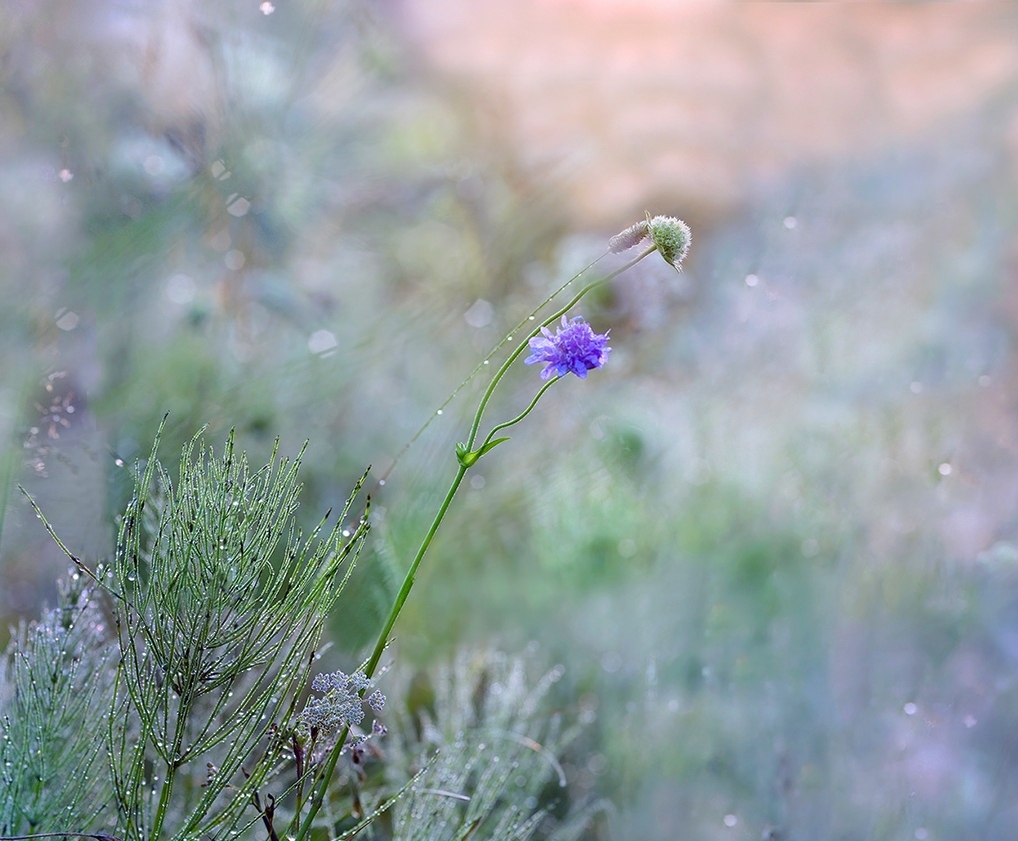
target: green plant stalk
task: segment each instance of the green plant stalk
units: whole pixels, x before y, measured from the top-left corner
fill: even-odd
[[[169,806],[171,796],[175,781],[180,765],[176,762],[167,761],[166,768],[155,818],[150,834],[151,841],[158,841]],[[178,711],[177,722],[175,728],[171,757],[179,756],[183,738],[183,722],[187,720],[190,710],[190,702],[185,706],[181,697],[181,707]]]
[[[389,637],[413,586],[418,569],[454,498],[469,467],[460,463],[455,477],[407,572],[370,657],[363,670],[367,677],[372,677],[386,647]],[[609,282],[655,251],[657,246],[651,246],[639,255],[611,273],[586,285],[567,303],[530,332],[501,366],[487,388],[476,411],[465,447],[469,451],[473,449],[483,413],[495,389],[512,364],[529,346],[529,340],[539,334],[541,330],[562,316],[590,291]],[[305,841],[314,820],[324,801],[331,778],[343,749],[349,728],[345,727],[339,733],[335,747],[331,750],[319,783],[320,788],[312,799],[308,814],[293,841]],[[486,444],[495,432],[517,423],[527,416],[550,386],[560,378],[556,377],[544,386],[524,412],[512,420],[495,427],[485,440]]]
[[[410,566],[379,636],[374,649],[363,670],[367,677],[372,677],[384,652],[391,632],[413,587],[417,571],[454,498],[469,467],[460,464],[455,477],[443,501]],[[322,788],[314,797],[308,814],[294,841],[303,841],[323,801],[350,728],[344,728],[338,735],[336,745],[330,753],[319,784]],[[485,443],[497,432],[521,421],[532,411],[540,398],[559,377],[555,378],[543,386],[527,408],[517,417],[494,428],[489,435]],[[295,817],[295,826],[300,826]]]
[[[299,775],[295,794],[296,806],[294,811],[293,826],[295,831],[299,831],[301,826],[301,815],[304,805],[304,789],[307,776],[307,767],[301,763],[297,768]],[[307,747],[305,754],[305,762],[309,762],[317,743],[316,739],[312,738]]]
[[[517,332],[525,327],[543,307],[549,303],[570,285],[604,258],[610,252],[606,251],[596,259],[578,271],[550,294],[532,311],[500,340],[430,416],[397,454],[380,479],[385,480],[401,459],[442,412],[456,397],[461,391],[494,356],[501,349],[508,343]]]
[[[170,796],[173,788],[176,772],[176,768],[169,763],[167,763],[158,805],[155,818],[150,835],[152,841],[158,841],[159,835],[168,809]]]
[[[447,512],[469,467],[459,465],[456,475],[405,577],[371,655],[364,668],[367,677],[372,677],[376,668],[387,645],[389,636],[412,588],[418,568]],[[533,409],[540,398],[559,378],[555,378],[543,386],[527,408],[515,418],[493,428],[486,440],[486,444],[496,432],[516,424],[524,419]]]
[[[364,667],[364,672],[369,678],[373,676],[387,644],[389,636],[414,584],[416,573],[461,484],[469,467],[460,464],[455,477],[405,577],[371,655]],[[338,735],[336,745],[330,753],[320,781],[321,789],[314,797],[308,814],[302,826],[298,820],[299,808],[295,819],[295,828],[300,828],[294,841],[303,841],[312,822],[320,808],[350,728],[344,728]],[[492,429],[485,442],[489,442],[494,434],[523,420],[535,407],[540,398],[560,378],[556,377],[542,387],[526,409],[516,417]]]
[[[468,468],[460,465],[456,475],[406,575],[373,651],[363,670],[369,678],[373,675],[384,651],[390,633],[412,588],[417,570],[438,529],[446,514]],[[313,798],[306,819],[293,841],[304,841],[328,791],[328,786],[349,732],[349,727],[344,727],[339,733],[335,747],[331,750],[319,783],[320,788]]]

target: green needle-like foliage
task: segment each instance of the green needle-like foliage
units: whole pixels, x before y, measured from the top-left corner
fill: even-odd
[[[71,826],[86,832],[98,818],[106,817],[110,790],[108,774],[102,766],[105,753],[104,724],[113,694],[114,670],[103,617],[86,588],[84,576],[74,573],[59,585],[59,604],[29,626],[23,623],[0,663],[0,834],[8,835],[59,830]]]
[[[299,461],[272,460],[256,471],[234,449],[232,435],[220,459],[207,450],[194,457],[195,441],[184,449],[177,487],[151,458],[122,522],[114,565],[101,579],[113,597],[122,659],[123,703],[130,714],[111,718],[113,780],[126,838],[158,837],[167,822],[175,825],[173,838],[196,837],[235,823],[256,792],[274,772],[285,742],[274,734],[291,730],[297,693],[306,685],[326,615],[335,603],[367,527],[364,520],[352,532],[343,526],[360,485],[352,494],[334,526],[326,532],[324,520],[306,540],[295,529]],[[263,756],[251,762],[259,747]]]
[[[281,797],[294,782],[294,736],[299,698],[307,686],[326,617],[340,594],[368,529],[366,515],[345,526],[360,490],[359,481],[333,526],[326,528],[327,515],[307,538],[296,527],[299,462],[272,457],[266,466],[255,470],[234,450],[232,435],[219,458],[193,440],[184,450],[175,486],[153,455],[137,475],[134,495],[123,517],[113,563],[90,570],[73,554],[75,590],[65,588],[58,608],[22,632],[9,651],[0,678],[0,775],[0,835],[45,831],[86,832],[89,828],[117,839],[200,838],[242,829],[258,821],[263,787],[270,783]],[[115,634],[105,632],[99,618],[102,606],[112,612]],[[81,583],[87,579],[99,586],[86,593]]]

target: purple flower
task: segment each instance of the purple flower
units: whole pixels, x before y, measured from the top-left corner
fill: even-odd
[[[524,364],[548,363],[541,373],[542,380],[554,376],[562,376],[571,372],[583,380],[589,370],[603,367],[612,348],[606,347],[608,334],[595,334],[589,324],[579,315],[568,321],[564,315],[554,335],[545,327],[540,328],[543,335],[530,338],[529,345],[532,352]]]

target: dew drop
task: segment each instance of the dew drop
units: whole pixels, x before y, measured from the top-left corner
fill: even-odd
[[[478,299],[467,311],[464,315],[464,319],[470,327],[481,328],[488,326],[493,319],[494,313],[494,308],[491,303],[483,299]]]
[[[67,332],[74,330],[78,324],[80,319],[76,313],[66,308],[62,308],[55,314],[55,322],[57,327],[61,330]]]
[[[238,218],[247,214],[251,207],[250,201],[242,197],[231,198],[227,207],[227,212],[231,215]]]
[[[330,331],[322,329],[315,332],[309,337],[307,344],[309,349],[313,354],[320,355],[324,355],[333,350],[338,346],[338,341],[335,335]]]

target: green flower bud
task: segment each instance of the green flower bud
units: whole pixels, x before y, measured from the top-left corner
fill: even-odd
[[[647,219],[650,235],[661,256],[671,265],[678,270],[688,251],[691,239],[691,231],[686,223],[674,217],[664,216],[658,216],[651,218],[648,212]]]

